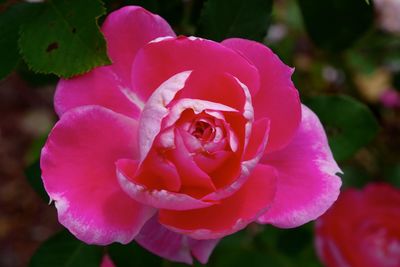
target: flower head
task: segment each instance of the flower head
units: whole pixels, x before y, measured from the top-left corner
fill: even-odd
[[[191,263],[194,257],[204,264],[220,238],[240,230],[252,222],[267,223],[280,227],[296,227],[320,216],[335,200],[339,194],[340,180],[336,173],[340,171],[331,154],[324,131],[316,115],[300,103],[298,92],[291,81],[292,69],[283,64],[273,52],[262,44],[242,39],[229,39],[219,43],[195,37],[176,36],[167,23],[162,18],[136,6],[128,6],[111,13],[102,26],[113,65],[97,68],[86,74],[59,82],[55,97],[55,108],[60,118],[50,134],[41,156],[42,177],[47,191],[56,206],[60,222],[78,238],[88,243],[107,244],[114,242],[128,243],[133,240],[154,253],[171,260]]]
[[[362,267],[373,267],[377,266],[386,267],[395,267],[400,266],[400,227],[399,223],[400,217],[400,191],[386,184],[369,184],[362,190],[349,189],[343,192],[339,199],[329,211],[318,219],[316,226],[316,247],[320,258],[325,265],[329,267],[343,267],[347,266]]]

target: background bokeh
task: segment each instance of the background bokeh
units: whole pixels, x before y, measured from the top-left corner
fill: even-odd
[[[397,188],[400,184],[400,0],[377,0],[368,4],[363,0],[326,0],[322,1],[304,0],[247,1],[159,0],[115,1],[104,1],[107,12],[128,4],[138,4],[163,17],[173,26],[177,34],[200,36],[218,41],[233,36],[242,37],[264,42],[288,65],[295,67],[293,79],[303,101],[316,112],[325,126],[334,155],[343,171],[343,188],[354,187],[360,188],[371,182],[386,182]],[[0,82],[0,267],[28,266],[31,257],[42,243],[63,228],[57,222],[55,207],[47,203],[48,199],[42,187],[38,162],[41,148],[49,131],[57,119],[52,106],[52,99],[58,77],[53,74],[39,74],[34,72],[35,66],[18,59],[16,69],[8,76],[5,70],[9,62],[3,47],[8,23],[14,19],[7,10],[22,1],[0,1],[0,74],[5,77]],[[212,255],[208,266],[274,266],[279,267],[310,266],[321,266],[314,249],[313,223],[298,228],[285,230],[253,224],[243,231],[223,239]],[[106,248],[118,266],[181,266],[159,259],[133,244],[128,246],[114,245]],[[53,244],[67,243],[63,249],[67,252],[81,246],[89,255],[91,250],[63,232],[54,238],[39,252],[45,254]]]

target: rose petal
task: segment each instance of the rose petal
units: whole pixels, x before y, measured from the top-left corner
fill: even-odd
[[[117,161],[117,167],[120,166],[120,168],[124,170],[124,175],[128,177],[132,177],[135,183],[139,184],[146,188],[151,189],[164,190],[176,192],[180,190],[182,184],[178,173],[174,165],[167,161],[156,152],[153,148],[150,153],[148,158],[141,164],[139,169],[139,162],[135,160],[125,159],[121,159]]]
[[[255,67],[251,65],[248,61],[236,52],[213,41],[190,37],[182,37],[165,39],[161,41],[147,44],[137,55],[132,66],[132,80],[134,88],[140,89],[140,99],[147,99],[158,86],[164,81],[173,75],[182,71],[191,70],[202,71],[206,70],[210,73],[221,73],[226,72],[236,77],[246,85],[253,95],[259,89],[259,76]]]
[[[126,87],[131,88],[131,68],[135,57],[139,49],[152,40],[158,37],[171,36],[175,36],[175,33],[164,19],[157,15],[153,14],[139,6],[126,6],[113,12],[108,15],[102,26],[102,31],[107,42],[108,54],[113,62],[112,67],[119,76]],[[136,91],[135,87],[133,91]],[[142,100],[147,100],[147,98]]]
[[[166,153],[169,157],[176,167],[180,176],[182,183],[181,193],[187,194],[198,198],[208,193],[215,191],[215,187],[210,177],[202,170],[197,165],[186,148],[183,142],[181,135],[178,130],[176,130],[175,139],[175,149],[168,150]]]
[[[271,119],[271,130],[268,144],[267,151],[277,150],[282,148],[290,142],[294,135],[298,127],[301,120],[301,105],[298,92],[291,81],[291,77],[293,70],[287,66],[267,47],[259,43],[244,39],[235,38],[225,40],[221,43],[228,47],[239,51],[255,65],[259,71],[261,80],[260,89],[256,95],[253,95],[253,103],[256,120],[265,117]]]
[[[139,124],[139,137],[140,161],[143,161],[147,154],[150,150],[154,140],[160,131],[161,129],[161,123],[163,118],[168,115],[169,111],[166,106],[174,99],[176,93],[184,87],[186,81],[191,73],[191,71],[184,71],[171,77],[162,84],[154,92],[147,102],[142,112]]]
[[[253,123],[253,126],[251,134],[245,153],[243,157],[244,160],[250,160],[254,158],[258,157],[259,160],[264,153],[268,142],[270,129],[270,120],[266,118],[263,118]]]
[[[235,157],[228,158],[229,163],[224,163],[223,168],[218,169],[209,175],[213,178],[213,180],[215,185],[217,186],[218,190],[204,197],[203,200],[211,200],[215,201],[229,196],[235,193],[247,180],[263,155],[267,144],[269,131],[269,121],[266,119],[262,119],[253,124],[253,129],[248,146],[247,151],[241,160]],[[234,168],[238,165],[240,168],[236,169]]]
[[[208,71],[193,71],[192,75],[188,78],[187,86],[180,92],[179,97],[182,98],[199,99],[222,104],[243,112],[246,101],[246,97],[243,91],[243,89],[238,82],[236,78],[228,73],[211,73]]]
[[[191,248],[192,255],[200,262],[203,264],[206,264],[212,252],[220,240],[220,239],[197,240],[195,240],[197,239],[188,238],[189,242],[189,245]]]
[[[207,208],[183,211],[159,210],[159,219],[160,223],[172,230],[189,236],[196,239],[216,239],[233,233],[243,228],[256,219],[261,214],[265,212],[270,206],[274,197],[276,188],[276,177],[275,170],[268,166],[257,166],[245,184],[234,194],[228,198],[221,200],[221,203]]]
[[[147,222],[142,229],[140,233],[136,236],[135,241],[139,244],[146,249],[159,256],[172,261],[181,262],[189,264],[193,264],[193,260],[191,255],[187,237],[185,236],[171,231],[159,224],[158,221],[157,216],[155,216]]]
[[[399,222],[400,218],[400,190],[387,184],[375,183],[370,183],[361,190],[351,188],[343,191],[334,206],[316,221],[315,228],[315,232],[316,240],[315,244],[317,252],[321,260],[327,266],[358,266],[373,267],[377,266],[396,267],[400,264],[399,244],[400,230]]]
[[[187,131],[180,129],[179,128],[179,132],[185,146],[188,151],[188,152],[196,154],[204,150],[201,141]]]
[[[213,202],[207,202],[196,199],[188,195],[169,191],[162,189],[155,189],[147,188],[142,184],[138,183],[134,174],[136,173],[131,170],[138,167],[138,161],[120,160],[116,162],[117,168],[117,174],[118,180],[123,190],[132,198],[139,202],[152,207],[162,209],[180,210],[193,209],[207,207],[214,204]],[[149,175],[148,179],[152,179],[153,177]],[[155,170],[158,166],[154,166]]]
[[[199,167],[204,171],[209,174],[211,174],[215,171],[226,162],[231,155],[232,157],[232,152],[224,151],[215,151],[217,152],[209,153],[206,155],[201,154],[197,154],[194,156],[194,160]]]
[[[116,112],[138,119],[141,109],[144,104],[136,100],[130,89],[125,88],[118,76],[113,71],[111,67],[107,66],[97,68],[86,74],[69,79],[61,79],[58,83],[54,98],[54,103],[56,112],[61,117],[62,114],[71,109],[76,107],[88,105],[99,105],[110,109]]]
[[[272,207],[264,215],[259,218],[259,223],[269,223],[282,228],[296,227],[317,218],[327,210],[338,197],[341,184],[341,180],[336,174],[341,172],[331,153],[324,130],[317,116],[307,107],[303,106],[302,111],[302,121],[298,131],[290,144],[282,150],[265,155],[261,162],[270,165],[277,169],[279,175],[276,198]]]
[[[136,135],[137,123],[133,120],[105,108],[97,106],[87,106],[74,109],[64,114],[50,134],[41,154],[41,166],[44,185],[51,199],[55,201],[60,223],[66,227],[78,238],[87,243],[105,245],[114,242],[127,243],[131,241],[154,212],[152,208],[146,207],[130,198],[121,190],[116,178],[114,162],[120,157],[133,158],[137,157]]]
[[[135,239],[143,247],[155,254],[172,261],[183,262],[189,264],[193,264],[192,255],[202,263],[205,264],[214,248],[217,244],[219,240],[218,239],[204,240],[195,240],[184,235],[179,234],[169,230],[160,224],[158,223],[157,216],[155,216],[147,222]]]
[[[169,113],[165,118],[163,122],[163,127],[169,127],[175,124],[175,123],[181,116],[184,111],[188,109],[192,109],[195,114],[200,114],[201,112],[209,110],[214,111],[231,112],[238,113],[238,110],[232,108],[228,106],[218,103],[208,101],[204,100],[185,98],[177,99],[170,108]]]

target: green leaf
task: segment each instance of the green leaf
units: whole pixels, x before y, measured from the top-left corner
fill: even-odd
[[[1,60],[0,69],[0,79],[5,78],[16,66],[19,60],[19,56],[17,47],[18,33],[19,29],[18,16],[15,15],[15,8],[10,8],[0,16],[0,62]]]
[[[367,56],[364,54],[358,51],[353,50],[349,50],[346,54],[346,60],[351,68],[355,70],[364,74],[372,74],[376,69],[376,62],[374,62],[372,57]]]
[[[333,51],[339,51],[347,48],[350,46],[368,30],[373,23],[374,13],[372,5],[368,5],[365,1],[359,0],[325,0],[321,1],[309,0],[298,0],[299,5],[302,12],[305,25],[310,36],[314,43],[322,48]]]
[[[41,151],[47,140],[49,132],[50,132],[51,128],[49,128],[47,132],[47,133],[44,134],[35,139],[31,144],[26,153],[25,157],[25,161],[29,164],[39,160],[40,158]]]
[[[376,135],[379,129],[378,123],[371,111],[363,104],[350,97],[337,95],[338,96],[320,96],[307,99],[305,102],[318,116],[323,124],[328,135],[330,145],[336,160],[341,161],[349,158],[357,152],[362,147],[368,144]]]
[[[393,84],[394,88],[398,90],[399,92],[400,90],[400,71],[399,71],[395,73],[394,72],[393,79]]]
[[[21,24],[29,18],[29,16],[33,14],[37,5],[25,3],[12,6],[2,13],[0,15],[0,80],[4,78],[13,71],[19,61],[20,58],[18,50],[18,43],[19,31]]]
[[[43,73],[52,73],[67,78],[79,74],[85,73],[95,67],[105,65],[111,63],[107,56],[106,49],[106,42],[97,24],[97,19],[101,16],[105,14],[105,9],[100,1],[94,0],[50,0],[43,4],[41,13],[32,21],[23,25],[19,42],[20,49],[23,56],[28,65],[33,71]]]
[[[398,188],[400,188],[400,164],[396,164],[396,165],[384,168],[384,174],[387,182],[391,183],[394,186]]]
[[[17,66],[16,71],[21,78],[29,84],[29,86],[35,89],[40,89],[47,85],[54,85],[58,82],[59,78],[56,75],[52,74],[42,74],[36,73],[30,70],[29,68],[23,60],[20,60],[18,65]]]
[[[103,0],[106,6],[108,11],[112,11],[122,7],[123,6],[131,5],[135,5],[140,6],[151,12],[160,16],[163,18],[175,29],[175,26],[179,26],[182,20],[183,14],[184,13],[183,8],[184,4],[182,0],[172,0],[164,1],[166,0],[159,1],[161,0],[125,0],[121,1],[109,0]]]
[[[179,0],[170,0],[166,1],[152,0],[131,0],[126,2],[126,4],[130,4],[137,5],[141,6],[154,13],[159,15],[169,22],[169,24],[175,26],[179,25],[182,19],[183,11],[183,1]]]
[[[44,242],[35,253],[31,259],[29,267],[99,267],[102,259],[103,248],[98,246],[87,245],[78,240],[68,232],[64,230]]]
[[[108,253],[110,256],[116,267],[137,267],[141,266],[152,267],[162,267],[162,259],[154,254],[142,248],[134,242],[131,243],[126,245],[117,244],[113,244],[108,247]]]
[[[264,266],[283,266],[281,259],[273,254],[271,250],[267,252],[261,250],[254,246],[256,243],[254,239],[255,237],[249,226],[248,228],[232,235],[223,238],[216,248],[211,256],[209,263],[209,266],[216,267],[226,267],[230,266],[234,267],[239,266],[249,266],[253,267]],[[258,225],[256,229],[260,229]]]
[[[320,267],[320,265],[313,246],[313,223],[309,223],[294,229],[280,229],[267,225],[256,237],[255,242],[269,260],[274,259],[277,263],[270,266],[277,266],[296,267],[294,266]]]
[[[239,267],[248,266],[254,267],[277,266],[284,266],[280,260],[272,255],[253,250],[245,249],[239,250],[233,250],[228,252],[220,257],[212,266],[219,267]]]
[[[359,166],[355,166],[350,164],[341,164],[341,168],[343,172],[343,174],[339,174],[339,175],[342,179],[343,185],[342,183],[342,188],[361,188],[365,186],[365,184],[371,181],[371,178],[367,171]]]
[[[270,21],[270,16],[272,8],[272,0],[208,0],[204,5],[200,19],[200,22],[198,35],[212,40],[219,41],[231,37],[238,37],[262,41],[266,34],[268,25]]]
[[[49,197],[46,191],[45,191],[41,177],[41,172],[39,159],[25,169],[25,173],[27,180],[36,193],[46,202],[49,202]]]

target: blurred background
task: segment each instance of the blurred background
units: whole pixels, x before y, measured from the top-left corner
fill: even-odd
[[[104,1],[107,13],[126,4],[138,4],[163,17],[173,26],[177,34],[200,36],[218,41],[231,36],[242,37],[264,42],[288,65],[295,67],[293,79],[304,103],[316,112],[325,126],[334,155],[343,171],[343,188],[355,187],[359,189],[372,182],[384,182],[398,188],[400,183],[400,0],[378,0],[368,3],[364,0],[328,0],[320,1],[304,0],[244,1],[161,0],[139,1]],[[38,161],[41,148],[50,130],[57,119],[53,109],[52,99],[58,78],[55,74],[37,74],[22,60],[18,60],[15,69],[11,72],[3,71],[8,61],[2,50],[0,60],[2,79],[0,83],[0,267],[25,267],[40,244],[62,228],[57,221],[55,208],[47,203],[48,198],[42,187]],[[283,230],[268,226],[252,225],[237,234],[224,238],[211,257],[209,266],[322,266],[315,253],[314,247],[313,223],[295,229]],[[5,43],[9,9],[21,1],[0,1],[0,44]],[[239,26],[229,28],[210,18],[217,13],[216,19],[228,21],[237,16]],[[162,266],[180,266],[165,261]]]

